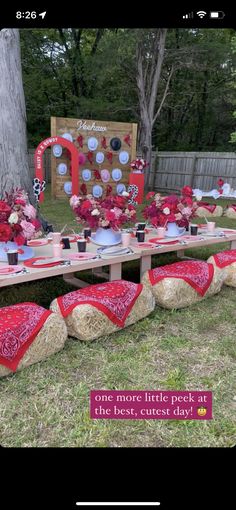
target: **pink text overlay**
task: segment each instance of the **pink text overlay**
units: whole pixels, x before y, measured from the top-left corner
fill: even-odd
[[[90,417],[93,419],[129,419],[133,420],[137,419],[141,420],[160,419],[191,420],[208,420],[212,419],[212,392],[208,391],[146,391],[92,390],[90,393]]]

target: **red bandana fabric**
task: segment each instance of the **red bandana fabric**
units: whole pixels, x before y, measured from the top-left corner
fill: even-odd
[[[236,204],[231,204],[233,205],[228,206],[228,209],[232,209],[231,208],[236,212]]]
[[[137,284],[123,280],[119,280],[111,282],[107,282],[103,284],[96,284],[86,288],[71,292],[57,299],[63,317],[67,317],[75,307],[84,304],[88,304],[93,306],[104,313],[113,323],[120,327],[124,326],[126,319],[129,314],[142,290],[143,286],[142,284]]]
[[[198,206],[201,207],[205,208],[208,212],[213,213],[214,213],[215,210],[217,206],[215,205],[211,205],[204,202],[198,202]]]
[[[232,263],[236,262],[236,250],[229,250],[227,251],[220,252],[217,254],[213,255],[214,260],[216,265],[220,268],[223,268],[227,266],[232,264]]]
[[[26,302],[10,306],[0,308],[0,363],[14,372],[25,353],[37,335],[47,319],[52,312],[34,303]]]
[[[157,284],[160,281],[165,278],[179,278],[184,280],[190,285],[202,296],[206,293],[212,281],[214,273],[214,269],[213,265],[203,261],[183,261],[175,263],[169,265],[161,266],[149,271],[149,278],[152,286]]]

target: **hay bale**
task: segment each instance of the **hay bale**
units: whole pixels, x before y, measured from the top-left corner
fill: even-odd
[[[67,330],[65,322],[59,315],[52,313],[47,319],[41,329],[28,349],[18,364],[17,371],[47,358],[53,354],[61,350],[64,346],[67,336]],[[0,364],[0,377],[8,375],[14,373],[6,367]]]
[[[94,340],[104,335],[107,335],[120,330],[123,329],[115,324],[101,311],[90,304],[82,304],[75,307],[69,315],[64,319],[66,323],[69,335],[83,341],[89,341]],[[151,291],[146,287],[143,288],[125,322],[124,328],[149,315],[154,310],[155,304],[155,300]],[[62,313],[61,312],[56,298],[50,305],[50,309],[58,314]]]
[[[149,276],[149,271],[145,272],[142,279],[143,285],[152,290],[157,305],[167,309],[178,309],[187,307],[219,292],[220,291],[224,281],[224,276],[221,271],[217,270],[214,265],[214,273],[212,281],[204,296],[202,296],[191,286],[187,282],[180,278],[169,278],[167,277],[159,281],[156,285],[152,286]]]
[[[205,217],[203,216],[210,217],[219,217],[223,215],[223,207],[218,205],[217,205],[215,209],[212,213],[209,211],[204,207],[199,206],[196,210],[195,215],[198,217]]]
[[[232,207],[228,207],[225,211],[225,216],[232,219],[236,219],[236,212]]]
[[[216,265],[215,260],[213,256],[211,256],[208,260],[207,262],[212,263],[214,267],[214,271],[216,272],[217,271],[222,273],[223,281],[224,284],[228,286],[235,287],[236,287],[236,262],[234,262],[223,268],[220,268]]]

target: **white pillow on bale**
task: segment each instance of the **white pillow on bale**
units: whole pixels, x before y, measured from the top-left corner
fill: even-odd
[[[171,309],[177,309],[186,307],[191,305],[217,293],[220,291],[224,281],[224,274],[214,266],[212,266],[213,274],[211,282],[204,295],[202,295],[197,291],[187,282],[181,278],[168,276],[168,271],[175,269],[181,268],[181,271],[187,278],[188,274],[187,268],[191,261],[182,261],[157,268],[156,270],[160,269],[166,271],[166,276],[155,284],[153,284],[152,277],[155,273],[155,269],[145,272],[142,279],[142,283],[152,291],[155,298],[156,304],[164,308]],[[209,264],[203,261],[196,261],[194,260],[190,263],[197,268],[196,263],[200,263],[202,272],[207,272]]]
[[[97,287],[102,290],[107,291],[114,282],[105,282],[107,283],[93,285],[70,293],[63,296],[69,299],[78,297],[78,305],[76,305],[64,319],[66,323],[69,335],[83,341],[89,341],[94,340],[102,336],[107,335],[120,330],[134,323],[150,314],[154,310],[155,304],[155,300],[149,288],[141,285],[142,289],[124,322],[124,324],[120,325],[115,324],[103,311],[99,309],[90,302],[86,303],[79,303],[79,299],[81,296],[85,296],[87,288],[91,291]],[[62,313],[57,299],[54,299],[50,305],[50,309],[58,314]],[[138,288],[138,284],[121,280],[116,283],[123,282],[127,285],[127,293],[129,292],[129,288]],[[115,295],[110,297],[113,301],[113,306],[118,308],[120,304],[117,297],[117,304]]]
[[[33,364],[46,359],[53,354],[61,350],[64,346],[67,336],[67,328],[65,322],[60,315],[51,312],[43,324],[24,354],[21,358],[17,367],[14,371],[2,364],[0,364],[0,377],[11,374]],[[34,313],[34,309],[41,308],[34,303],[23,303],[16,305],[8,306],[0,309],[0,320],[4,309],[8,312],[10,317],[14,320],[14,317],[17,313],[17,308],[26,305],[28,310],[31,312],[31,319]],[[15,328],[7,327],[6,324],[8,334],[10,334],[9,339],[9,343],[13,342],[17,338]],[[4,332],[2,332],[3,338],[4,336]],[[25,333],[21,331],[21,335]],[[33,307],[29,306],[33,304]]]
[[[224,284],[232,287],[236,287],[236,250],[225,250],[214,255],[209,258],[207,262],[213,264],[215,271],[221,271],[224,278]]]

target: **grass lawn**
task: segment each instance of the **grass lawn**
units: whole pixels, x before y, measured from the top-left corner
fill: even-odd
[[[120,332],[88,344],[69,338],[63,351],[42,362],[27,368],[0,381],[0,444],[7,447],[212,447],[230,447],[236,444],[235,396],[236,392],[235,348],[236,328],[236,290],[225,286],[219,294],[183,310],[169,311],[158,308],[147,318]],[[209,390],[213,392],[213,421],[142,420],[91,420],[89,416],[89,392],[93,389],[162,390]],[[31,300],[48,308],[52,299],[61,294],[74,289],[65,283],[61,276],[0,290],[0,306]],[[66,223],[73,228],[77,226],[67,201],[63,202],[51,200],[48,189],[45,203],[41,207],[42,214],[54,224],[55,228],[60,228]],[[188,250],[187,254],[206,260],[211,253],[224,249],[229,245],[225,244],[202,249]],[[125,264],[123,277],[138,282],[139,273],[137,262]],[[153,265],[175,261],[175,255],[167,254],[156,258]],[[236,222],[223,217],[216,220],[219,226],[235,227]],[[84,278],[91,282],[96,282],[91,275],[85,273]],[[222,199],[216,203],[223,205],[227,202]]]

